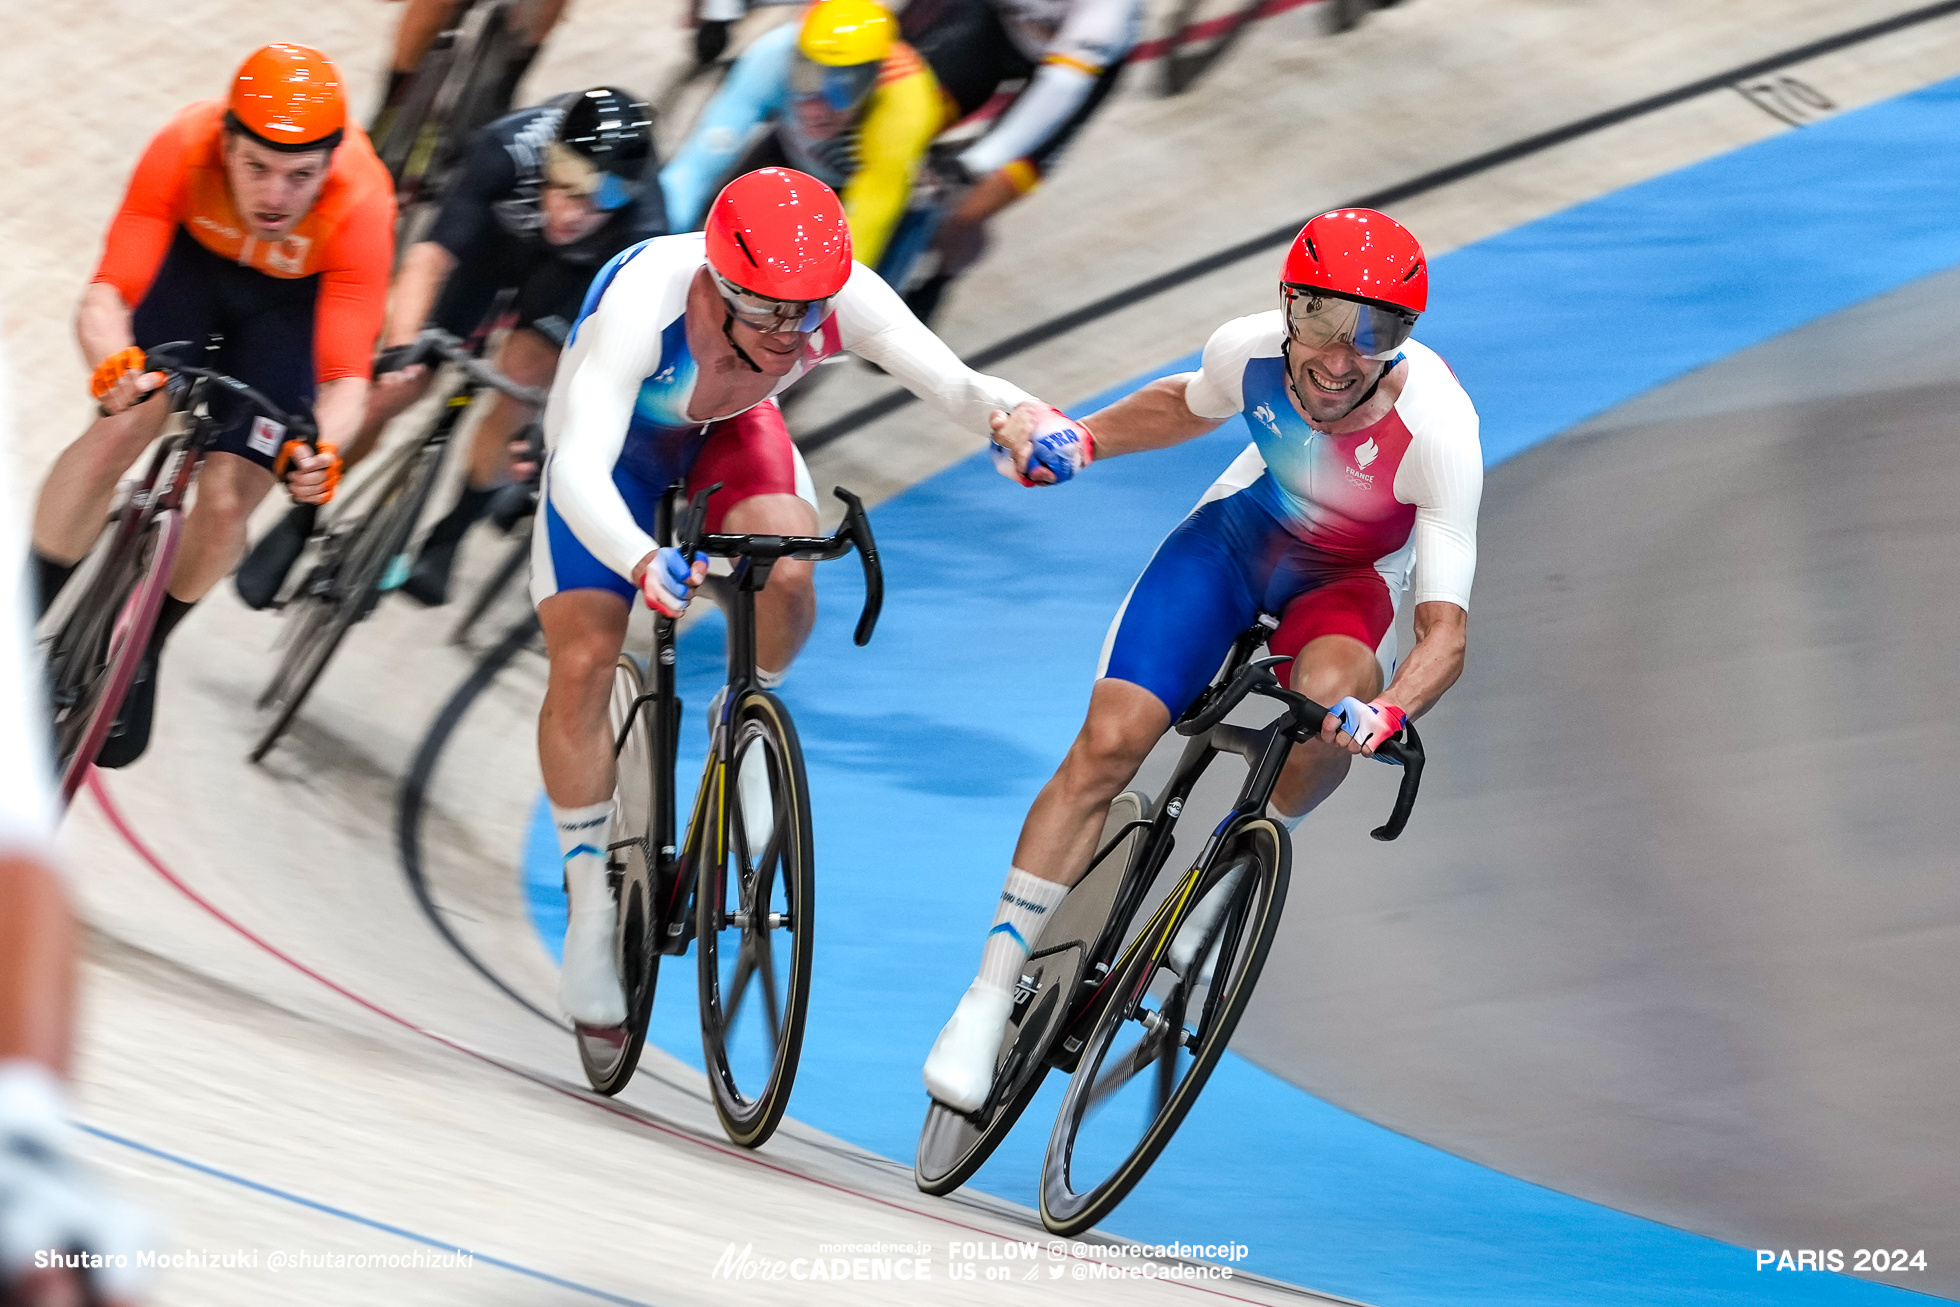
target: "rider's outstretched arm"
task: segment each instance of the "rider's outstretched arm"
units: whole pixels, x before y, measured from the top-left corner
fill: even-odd
[[[1093,434],[1097,459],[1173,446],[1205,434],[1219,426],[1219,419],[1193,412],[1186,390],[1201,373],[1186,373],[1160,378],[1083,420]]]
[[[841,347],[881,367],[913,393],[974,434],[989,434],[991,415],[1038,403],[1029,393],[1007,381],[971,369],[905,306],[904,302],[876,272],[860,263],[837,300],[835,312]]]

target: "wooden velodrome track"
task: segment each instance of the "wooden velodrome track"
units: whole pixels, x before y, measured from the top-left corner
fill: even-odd
[[[710,1273],[730,1243],[789,1258],[835,1243],[947,1244],[951,1240],[1038,1236],[1026,1214],[982,1198],[933,1203],[915,1194],[905,1169],[793,1126],[757,1159],[722,1146],[694,1072],[654,1053],[621,1110],[582,1102],[567,1040],[496,992],[439,942],[401,879],[391,838],[395,786],[430,715],[469,663],[441,642],[448,617],[389,605],[349,643],[292,741],[263,769],[241,760],[276,623],[220,593],[175,638],[151,756],[105,784],[115,812],[85,798],[69,817],[63,845],[92,934],[79,1104],[83,1121],[153,1153],[102,1138],[94,1159],[158,1216],[160,1249],[400,1251],[402,1232],[493,1253],[509,1266],[457,1271],[179,1269],[157,1281],[164,1303],[550,1302],[603,1294],[634,1302],[830,1301],[809,1285],[728,1284]],[[1721,7],[1412,0],[1346,36],[1325,37],[1311,7],[1269,20],[1189,94],[1162,100],[1147,65],[1076,146],[1050,185],[1002,221],[991,255],[960,287],[943,325],[955,348],[973,351],[1155,274],[1341,201],[1899,10],[1890,4],[1736,0]],[[364,0],[314,7],[189,0],[164,9],[119,1],[11,17],[0,59],[0,107],[16,136],[1,212],[0,315],[20,482],[30,487],[87,413],[69,316],[133,158],[155,125],[182,102],[218,94],[241,54],[267,39],[303,40],[331,51],[368,102],[394,9]],[[538,786],[530,736],[541,677],[521,661],[472,717],[470,747],[436,779],[437,879],[454,926],[521,993],[548,1010],[553,979],[507,871]],[[1396,210],[1437,253],[1644,178],[1788,129],[1740,94],[1697,96],[1411,198]],[[1071,402],[1197,347],[1217,320],[1267,304],[1275,254],[1230,264],[995,367],[1057,402]],[[655,90],[678,76],[684,49],[666,5],[580,0],[526,84],[531,96],[604,80]],[[1506,1165],[1502,1125],[1393,1096],[1397,1073],[1353,1040],[1350,1076],[1288,1061],[1286,1024],[1268,1010],[1248,1024],[1267,1061],[1346,1105]],[[914,409],[838,438],[812,459],[816,478],[884,497],[972,452],[972,440]],[[1960,72],[1960,24],[1948,19],[1823,56],[1796,69],[1850,107]],[[934,1301],[1180,1300],[1190,1287],[1064,1281],[1051,1285],[935,1286]],[[821,423],[884,391],[874,377],[829,384],[798,422]],[[904,1284],[840,1285],[834,1300],[917,1301]],[[1235,1281],[1240,1300],[1297,1299],[1296,1291]],[[1572,1180],[1551,1155],[1533,1178]],[[1622,1201],[1659,1201],[1636,1181]]]

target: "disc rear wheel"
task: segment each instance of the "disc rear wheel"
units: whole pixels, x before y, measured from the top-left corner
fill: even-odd
[[[1249,999],[1278,926],[1287,885],[1290,850],[1287,837],[1272,821],[1260,817],[1237,829],[1184,902],[1171,909],[1171,929],[1148,931],[1116,972],[1104,1007],[1084,1048],[1065,1095],[1044,1161],[1040,1196],[1042,1220],[1051,1231],[1069,1237],[1089,1229],[1114,1209],[1146,1173],[1187,1114],[1224,1051]]]
[[[803,1037],[812,964],[814,865],[807,780],[796,732],[786,710],[772,694],[757,690],[744,695],[726,728],[733,733],[729,765],[709,772],[719,791],[703,809],[707,831],[696,831],[694,855],[701,870],[697,902],[697,941],[704,1054],[717,1111],[729,1139],[744,1147],[759,1147],[777,1127],[790,1099]]]
[[[965,1114],[935,1102],[930,1103],[915,1158],[915,1183],[925,1193],[943,1195],[958,1188],[977,1171],[1004,1139],[1041,1086],[1058,1051],[1053,1044],[1065,1034],[1090,965],[1090,954],[1109,916],[1122,880],[1146,833],[1135,827],[1071,889],[1044,929],[1023,968],[1023,980],[996,1063],[994,1091],[977,1113]],[[1099,851],[1126,829],[1148,816],[1148,798],[1131,790],[1113,800],[1098,845]]]

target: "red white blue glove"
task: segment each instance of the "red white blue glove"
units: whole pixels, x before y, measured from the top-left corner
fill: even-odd
[[[705,565],[698,561],[692,563],[674,547],[661,547],[650,559],[640,577],[640,589],[649,607],[664,617],[676,620],[684,614],[690,601],[693,587],[699,584]]]
[[[1000,470],[1028,486],[1063,483],[1092,463],[1095,456],[1093,436],[1086,424],[1051,408],[1035,425],[1025,475],[1013,468],[1011,452],[996,442],[993,447],[995,461]],[[1035,479],[1032,475],[1037,466],[1049,472],[1049,480]]]
[[[1366,751],[1371,753],[1401,730],[1407,719],[1406,711],[1380,698],[1365,704],[1350,695],[1334,706],[1331,715],[1337,719],[1339,732],[1348,734]]]

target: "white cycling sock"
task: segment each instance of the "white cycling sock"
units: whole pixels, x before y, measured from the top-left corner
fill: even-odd
[[[1011,867],[1001,897],[995,921],[987,940],[975,986],[1010,993],[1019,982],[1023,965],[1038,939],[1049,915],[1066,898],[1068,887]]]
[[[607,878],[606,853],[613,803],[607,802],[568,809],[552,803],[551,808],[561,850],[566,885],[572,914],[613,910]]]
[[[1289,816],[1280,812],[1273,804],[1269,802],[1265,814],[1272,820],[1284,827],[1289,833],[1297,831],[1298,827],[1304,820],[1307,814],[1303,813],[1297,816]]]
[[[772,671],[758,666],[756,670],[756,682],[762,689],[772,691],[781,686],[788,674],[788,668],[778,671]]]

